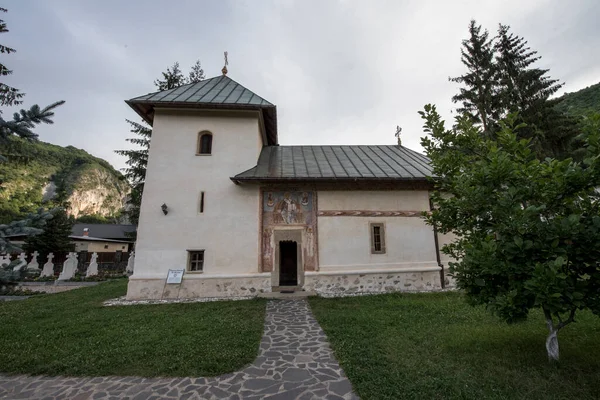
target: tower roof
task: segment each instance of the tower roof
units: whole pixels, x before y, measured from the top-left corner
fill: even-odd
[[[195,83],[186,84],[176,88],[152,93],[130,99],[125,102],[131,107],[147,122],[151,125],[153,124],[154,108],[159,107],[233,110],[259,110],[262,116],[269,145],[277,144],[277,129],[276,106],[225,75],[217,76]]]

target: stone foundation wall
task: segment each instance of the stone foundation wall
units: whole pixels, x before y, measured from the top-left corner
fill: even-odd
[[[306,273],[305,280],[304,289],[308,291],[313,291],[319,294],[366,293],[383,293],[399,291],[411,292],[441,290],[440,271],[409,272],[393,271],[380,273],[348,272]]]
[[[172,299],[187,299],[203,297],[238,297],[255,296],[260,293],[271,292],[271,273],[247,276],[215,277],[203,277],[199,276],[185,277],[181,284],[165,284],[165,279],[134,279],[130,278],[128,286],[127,296],[127,300]]]

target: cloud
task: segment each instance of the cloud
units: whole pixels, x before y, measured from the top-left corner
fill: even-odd
[[[596,20],[600,7],[596,0],[565,2],[557,0],[507,1],[388,1],[238,0],[201,2],[189,0],[167,6],[157,0],[86,2],[56,0],[51,5],[42,0],[13,4],[7,17],[11,33],[4,36],[15,38],[19,53],[14,57],[15,79],[28,93],[27,102],[45,103],[58,99],[67,99],[67,104],[57,111],[56,125],[39,129],[42,140],[81,147],[123,168],[125,159],[113,153],[114,149],[127,147],[124,139],[130,135],[124,118],[139,119],[122,100],[153,91],[153,82],[167,66],[178,60],[185,71],[199,58],[208,77],[220,74],[225,49],[229,52],[229,76],[277,105],[280,139],[283,144],[393,144],[396,124],[403,127],[403,144],[418,150],[422,124],[417,112],[427,103],[435,103],[447,119],[454,106],[449,99],[458,89],[447,77],[461,74],[460,51],[461,40],[466,38],[469,19],[475,18],[493,33],[499,22],[508,24],[544,57],[539,65],[551,68],[550,75],[567,82],[564,91],[574,91],[600,80],[600,54],[594,50],[600,45],[600,29]]]

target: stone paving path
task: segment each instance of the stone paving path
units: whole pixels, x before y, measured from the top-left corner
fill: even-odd
[[[234,373],[212,378],[160,378],[114,377],[79,378],[12,376],[0,376],[0,399],[87,400],[125,399],[134,400],[183,399],[260,399],[281,400],[338,399],[353,400],[358,398],[352,391],[351,385],[334,357],[323,331],[312,314],[306,300],[271,300],[267,305],[264,335],[261,342],[259,355],[253,364],[242,370]]]

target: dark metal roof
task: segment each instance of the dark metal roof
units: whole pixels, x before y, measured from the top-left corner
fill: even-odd
[[[73,225],[71,233],[72,236],[84,236],[84,228],[87,228],[89,237],[106,239],[123,240],[127,241],[131,239],[125,234],[137,231],[135,225],[106,224],[94,224],[78,223]]]
[[[426,181],[427,177],[432,175],[432,169],[426,156],[402,146],[387,145],[364,145],[362,146],[268,146],[263,148],[256,166],[231,178],[235,182],[268,181],[293,181],[302,180],[306,181],[369,180],[385,180],[389,181],[410,180]]]
[[[172,89],[152,93],[130,99],[126,103],[132,107],[142,118],[152,125],[154,114],[154,106],[185,108],[243,110],[258,110],[262,112],[269,145],[277,144],[276,106],[225,75],[222,75],[195,83],[185,85]]]
[[[100,238],[87,236],[77,236],[71,235],[68,237],[74,240],[87,241],[101,242],[120,243],[132,243],[132,241],[108,239],[104,238]]]
[[[172,89],[148,94],[131,99],[130,102],[142,101],[163,102],[176,102],[222,104],[251,105],[258,106],[274,106],[273,104],[244,87],[225,75],[224,75],[185,85]]]

